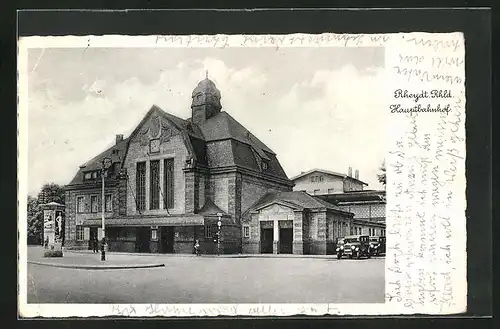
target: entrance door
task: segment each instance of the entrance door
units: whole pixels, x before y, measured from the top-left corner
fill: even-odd
[[[138,227],[136,233],[137,231],[136,242],[136,252],[149,253],[150,251],[150,228],[148,227]]]
[[[161,227],[161,245],[160,249],[162,253],[173,253],[174,251],[174,227]]]
[[[89,240],[89,250],[92,250],[93,246],[93,244],[91,244],[95,241],[98,241],[99,244],[98,237],[98,228],[96,227],[90,227]]]
[[[260,241],[261,245],[261,253],[273,253],[273,229],[271,228],[261,228],[261,237]]]
[[[280,228],[279,233],[279,241],[280,241],[279,245],[280,253],[283,254],[291,254],[292,252],[293,240],[293,228]]]

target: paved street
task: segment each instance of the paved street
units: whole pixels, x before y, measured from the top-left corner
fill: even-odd
[[[240,258],[184,257],[172,255],[125,255],[109,254],[110,262],[121,263],[131,262],[140,263],[163,262],[166,267],[143,269],[92,270],[50,267],[28,263],[28,303],[315,303],[360,303],[383,302],[384,294],[384,258],[356,260],[338,260],[332,256],[328,259],[314,258]],[[99,254],[79,254],[67,252],[61,262],[76,262],[99,263]],[[39,256],[32,250],[29,254],[30,260]],[[55,259],[43,259],[51,262]]]

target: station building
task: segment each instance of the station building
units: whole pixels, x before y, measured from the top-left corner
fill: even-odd
[[[191,117],[183,119],[165,112],[154,104],[130,136],[117,135],[114,145],[79,167],[74,177],[66,187],[65,217],[65,247],[69,249],[88,249],[90,240],[103,238],[101,213],[104,206],[106,240],[110,251],[165,253],[192,253],[194,242],[199,239],[203,253],[271,253],[324,254],[330,251],[334,238],[342,234],[338,229],[340,223],[353,224],[353,213],[306,193],[293,191],[294,183],[287,177],[274,152],[229,114],[221,109],[221,94],[212,81],[207,78],[199,83],[192,93]],[[214,234],[219,234],[219,244],[214,242]]]
[[[386,192],[383,190],[368,190],[364,188],[369,185],[359,179],[359,171],[355,169],[354,176],[350,166],[347,174],[340,173],[322,169],[314,169],[301,173],[291,179],[295,183],[294,190],[304,192],[335,205],[341,209],[354,215],[353,220],[347,231],[346,235],[350,234],[355,235],[362,234],[374,236],[386,236]]]

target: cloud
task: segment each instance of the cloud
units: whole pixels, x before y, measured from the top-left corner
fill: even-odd
[[[360,175],[371,184],[376,183],[376,171],[384,156],[385,109],[381,89],[383,85],[381,69],[366,74],[349,65],[336,69],[311,70],[306,78],[298,78],[284,67],[276,68],[277,72],[256,65],[249,61],[244,65],[237,63],[230,65],[218,58],[209,56],[200,58],[184,59],[175,64],[157,71],[146,80],[133,75],[121,79],[111,76],[88,75],[75,64],[73,76],[67,71],[67,82],[84,94],[75,96],[71,88],[62,88],[60,80],[51,80],[51,73],[41,74],[34,72],[29,81],[29,193],[36,193],[46,181],[67,184],[81,165],[113,144],[115,134],[129,135],[154,103],[166,111],[184,119],[191,115],[191,93],[198,82],[205,78],[205,69],[221,91],[223,109],[239,121],[275,151],[289,177],[306,170],[318,167],[331,170],[345,172],[349,166],[360,169]]]
[[[361,179],[365,179],[372,188],[380,188],[376,178],[378,167],[385,156],[386,109],[383,90],[383,68],[368,75],[362,74],[352,66],[348,65],[336,70],[323,70],[315,72],[309,81],[296,84],[278,101],[281,115],[287,115],[288,129],[283,126],[277,134],[293,134],[293,142],[276,138],[272,143],[282,151],[278,154],[287,173],[291,176],[311,168],[322,168],[345,173],[349,166],[359,169]],[[318,88],[322,91],[319,95],[304,102],[299,102],[301,89]]]

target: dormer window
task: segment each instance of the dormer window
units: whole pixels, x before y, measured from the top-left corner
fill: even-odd
[[[262,170],[267,170],[269,167],[268,163],[266,162],[268,161],[262,160]]]
[[[84,175],[84,180],[92,180],[99,179],[102,177],[101,170],[95,170],[97,171],[87,172]],[[108,177],[110,173],[108,172],[110,171],[106,170],[104,172],[104,177]]]

